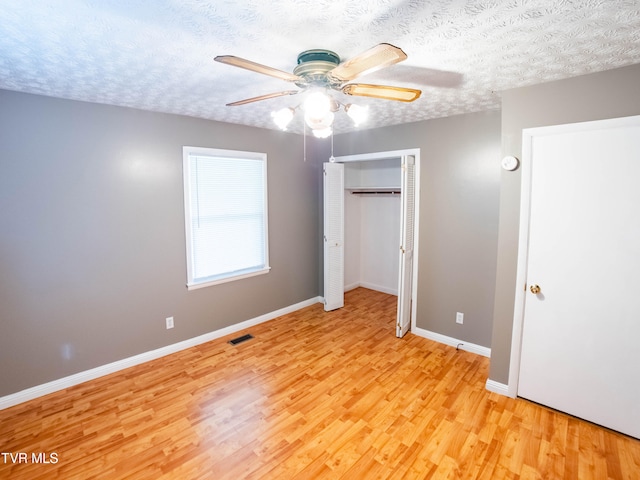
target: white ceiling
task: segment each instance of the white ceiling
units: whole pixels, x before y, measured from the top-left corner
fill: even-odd
[[[400,47],[409,55],[407,61],[357,79],[361,82],[405,86],[424,90],[421,98],[411,104],[352,97],[353,103],[370,105],[372,115],[365,128],[405,123],[469,112],[499,108],[502,90],[640,63],[640,0],[340,0],[0,0],[0,88],[9,90],[179,114],[274,129],[270,113],[278,108],[299,104],[300,96],[289,96],[236,107],[225,107],[225,103],[292,88],[291,83],[212,61],[216,55],[235,55],[286,71],[293,71],[299,52],[317,47],[333,50],[345,60],[383,41]],[[346,114],[337,115],[336,134],[354,129]],[[290,130],[301,132],[302,124],[297,118]]]

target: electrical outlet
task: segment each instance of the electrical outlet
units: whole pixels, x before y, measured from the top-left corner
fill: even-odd
[[[459,324],[463,324],[464,314],[460,312],[457,312],[456,315],[456,323]]]
[[[167,317],[166,320],[166,329],[170,329],[174,328],[174,318],[172,317]]]

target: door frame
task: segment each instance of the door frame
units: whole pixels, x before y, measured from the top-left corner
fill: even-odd
[[[336,163],[344,163],[381,160],[395,158],[399,158],[409,155],[414,156],[415,165],[414,200],[414,244],[412,269],[411,306],[411,325],[410,330],[415,332],[416,328],[417,296],[418,278],[419,242],[419,218],[420,196],[420,148],[412,148],[399,150],[339,156],[334,157]]]
[[[601,129],[617,128],[638,123],[639,116],[616,118],[522,129],[522,138],[521,187],[518,247],[517,268],[515,286],[515,296],[508,383],[507,388],[507,396],[517,398],[519,378],[525,307],[528,267],[529,239],[529,232],[531,201],[533,149],[533,142],[536,137]]]

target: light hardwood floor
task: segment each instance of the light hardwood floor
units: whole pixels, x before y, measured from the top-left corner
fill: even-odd
[[[484,390],[488,369],[488,359],[409,334],[401,340],[394,337],[396,297],[360,288],[347,293],[344,309],[328,313],[318,304],[247,330],[256,338],[232,347],[224,338],[0,411],[0,451],[28,454],[30,463],[13,463],[0,457],[0,478],[23,479],[169,479],[479,479],[640,479],[640,441],[519,399],[510,399]],[[57,454],[57,463],[32,464],[33,454]]]

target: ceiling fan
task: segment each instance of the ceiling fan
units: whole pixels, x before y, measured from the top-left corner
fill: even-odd
[[[215,56],[215,61],[274,77],[295,84],[300,89],[277,92],[228,103],[227,106],[237,106],[274,98],[302,93],[313,90],[316,97],[312,103],[323,104],[318,113],[310,114],[306,107],[305,120],[315,133],[322,131],[326,134],[333,121],[333,112],[339,110],[341,103],[323,94],[333,89],[347,95],[367,97],[405,102],[412,102],[421,96],[421,90],[402,87],[349,82],[360,76],[404,61],[408,56],[399,48],[387,43],[381,43],[342,63],[339,56],[333,51],[322,49],[306,50],[298,55],[293,74],[232,55]],[[295,109],[283,109],[284,111],[274,113],[274,119],[284,129],[292,117]],[[345,110],[355,121],[357,105],[345,105]],[[285,114],[286,120],[283,127],[275,116]],[[323,96],[327,100],[318,102],[318,96]],[[316,118],[314,123],[310,117]]]
[[[361,75],[387,67],[405,60],[408,56],[399,48],[387,43],[382,43],[365,51],[346,62],[340,63],[340,58],[336,53],[329,50],[319,49],[307,50],[298,55],[297,64],[292,73],[266,66],[241,58],[229,55],[215,56],[214,61],[238,67],[277,78],[294,83],[303,90],[291,90],[269,94],[230,103],[226,106],[235,106],[288,95],[295,95],[311,87],[324,87],[340,91],[346,95],[362,96],[407,102],[411,102],[417,99],[421,94],[420,90],[401,87],[352,83],[346,83]]]

